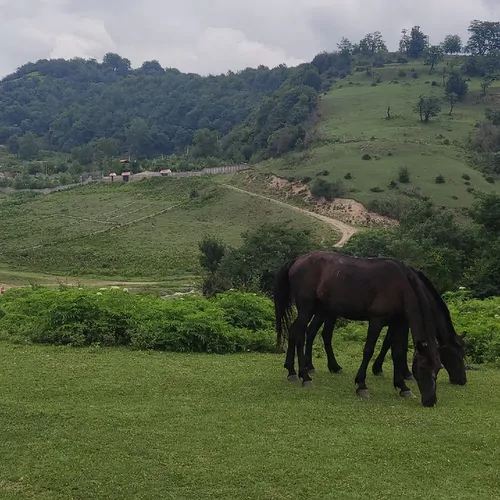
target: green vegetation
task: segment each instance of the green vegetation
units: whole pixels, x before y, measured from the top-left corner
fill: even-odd
[[[321,97],[319,108],[320,117],[309,136],[311,145],[306,154],[298,152],[279,159],[271,159],[256,166],[260,172],[298,178],[306,176],[314,178],[317,172],[328,171],[327,181],[335,181],[350,173],[354,177],[346,182],[347,196],[366,204],[373,200],[388,199],[404,199],[408,197],[403,184],[396,189],[386,190],[382,195],[369,191],[375,184],[386,188],[393,180],[399,183],[398,172],[404,167],[411,173],[411,186],[418,191],[420,197],[428,197],[437,204],[456,209],[470,206],[474,200],[474,192],[468,191],[461,178],[464,173],[469,176],[474,191],[489,191],[498,189],[487,182],[480,172],[486,168],[490,174],[497,174],[489,168],[493,161],[483,161],[475,156],[477,151],[493,156],[498,147],[496,126],[484,116],[500,89],[500,85],[496,80],[492,85],[486,98],[479,97],[480,77],[471,78],[469,95],[462,101],[452,96],[453,113],[449,115],[450,101],[440,80],[435,87],[423,77],[415,79],[398,77],[399,69],[408,65],[393,64],[377,69],[382,81],[374,87],[370,85],[374,78],[364,70],[338,81],[333,90]],[[413,61],[410,66],[422,74],[426,67],[419,61]],[[435,72],[449,71],[448,62],[437,64]],[[434,181],[439,173],[448,180],[445,184],[436,185]],[[467,147],[470,136],[474,145],[472,150]],[[422,122],[419,116],[422,105]],[[386,119],[388,107],[390,118]],[[486,122],[478,128],[474,126]]]
[[[236,288],[267,293],[271,293],[274,285],[275,274],[284,262],[288,261],[308,252],[320,249],[328,250],[328,244],[314,237],[309,230],[299,230],[277,224],[266,223],[253,231],[248,231],[242,234],[242,246],[233,249],[214,237],[206,237],[199,243],[200,255],[199,259],[203,274],[202,292],[207,296],[229,289]]]
[[[246,351],[272,351],[275,343],[273,308],[271,301],[253,294],[230,293],[218,295],[215,299],[207,299],[194,295],[166,300],[150,295],[136,295],[117,289],[39,289],[33,290],[27,289],[10,290],[0,297],[0,333],[18,342],[32,342],[79,346],[91,345],[114,346],[130,345],[135,348],[190,352],[226,353]]]
[[[0,82],[0,187],[30,188],[72,183],[113,171],[191,170],[249,160],[254,171],[217,178],[153,179],[128,183],[91,184],[44,196],[28,192],[0,197],[0,281],[35,285],[0,295],[0,425],[2,432],[0,498],[87,498],[327,498],[488,499],[497,497],[498,405],[500,347],[500,147],[499,73],[500,23],[472,21],[468,43],[450,33],[441,45],[431,45],[419,25],[403,31],[398,53],[389,53],[381,32],[369,33],[356,44],[343,37],[336,52],[324,52],[297,68],[258,68],[217,76],[187,75],[149,60],[136,70],[118,54],[107,54],[101,63],[82,59],[29,62]],[[425,272],[445,295],[457,332],[466,332],[467,364],[473,364],[467,387],[451,387],[444,372],[439,375],[439,406],[431,411],[395,395],[390,378],[370,378],[374,399],[363,402],[354,396],[353,378],[360,361],[367,324],[341,321],[334,335],[335,350],[347,374],[333,377],[317,362],[316,390],[307,391],[285,381],[282,355],[275,355],[274,310],[268,296],[276,270],[288,259],[312,249],[331,249],[339,236],[331,227],[285,206],[227,188],[229,182],[317,211],[339,197],[352,197],[378,213],[398,219],[396,227],[358,231],[341,250],[354,256],[395,256]],[[156,279],[144,293],[131,293],[90,279]],[[202,275],[197,287],[203,292],[161,299],[157,295],[193,282]],[[75,286],[39,287],[35,282],[54,285],[62,274],[83,277]],[[308,186],[289,185],[286,193],[268,182],[271,173]],[[324,349],[318,336],[314,355],[325,360]],[[130,153],[131,163],[117,161]]]
[[[75,346],[127,346],[141,350],[163,350],[177,352],[231,353],[252,351],[275,352],[274,308],[272,300],[260,294],[235,291],[214,294],[209,298],[189,294],[165,300],[150,294],[133,294],[116,287],[73,287],[61,286],[57,288],[36,287],[10,290],[0,296],[0,338],[21,344],[36,343]],[[500,297],[491,297],[485,300],[472,299],[469,290],[445,295],[457,332],[465,332],[467,360],[475,364],[500,363]],[[367,322],[341,321],[335,331],[335,339],[362,343],[366,336]],[[316,350],[323,351],[322,341],[318,338]]]
[[[311,229],[315,238],[333,243],[338,240],[338,234],[326,225],[307,216],[262,200],[257,200],[214,183],[211,178],[191,178],[178,180],[165,178],[156,178],[137,182],[90,185],[48,195],[18,194],[0,199],[2,246],[0,265],[38,273],[42,272],[63,275],[139,279],[171,280],[174,276],[198,274],[198,241],[208,234],[218,234],[227,244],[236,245],[241,241],[241,233],[258,227],[264,221],[285,223],[289,220],[292,228]]]

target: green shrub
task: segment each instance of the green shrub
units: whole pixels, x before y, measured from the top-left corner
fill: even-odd
[[[106,346],[127,345],[139,349],[157,349],[184,352],[227,353],[250,350],[259,351],[273,351],[275,340],[273,329],[273,307],[271,301],[261,296],[232,292],[220,295],[213,299],[208,299],[194,295],[165,300],[152,295],[134,295],[119,289],[72,288],[58,289],[40,288],[9,291],[0,297],[0,335],[16,341],[46,343],[61,345],[84,346],[98,343]]]
[[[463,291],[462,292],[445,294],[445,298],[451,313],[457,333],[467,332],[465,339],[467,356],[470,362],[477,363],[491,362],[500,363],[500,297],[492,297],[482,300],[469,298],[467,292]]]
[[[246,293],[231,291],[219,294],[215,297],[215,301],[224,311],[224,317],[229,324],[234,327],[247,329],[255,332],[261,330],[274,328],[275,319],[273,303],[268,299],[263,296],[252,293]]]
[[[410,181],[410,173],[407,167],[405,166],[403,166],[399,168],[398,173],[398,178],[399,182],[404,183],[409,183]]]
[[[339,198],[345,195],[346,191],[345,187],[341,181],[336,181],[330,182],[320,178],[316,178],[312,184],[310,190],[313,197],[318,198],[324,197],[327,200],[331,200],[335,198]]]

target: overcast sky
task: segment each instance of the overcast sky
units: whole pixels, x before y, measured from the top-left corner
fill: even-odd
[[[0,58],[0,77],[8,74],[24,63],[42,58],[94,57],[100,61],[106,52],[115,52],[130,59],[133,67],[140,66],[144,60],[157,59],[162,65],[202,74],[219,73],[262,64],[272,67],[282,63],[292,65],[311,60],[319,51],[335,49],[342,35],[356,42],[367,32],[380,30],[390,49],[397,47],[401,29],[419,24],[430,37],[432,43],[439,43],[447,33],[458,33],[466,40],[468,24],[472,19],[500,21],[500,0],[326,0],[49,0],[0,0],[0,17],[2,54]]]

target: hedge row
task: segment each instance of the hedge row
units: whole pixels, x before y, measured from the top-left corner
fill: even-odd
[[[0,336],[16,341],[32,342],[79,346],[98,344],[109,346],[128,345],[138,349],[153,349],[183,352],[229,353],[246,351],[273,352],[275,347],[274,310],[272,302],[263,296],[233,291],[220,294],[210,299],[192,295],[165,300],[151,295],[135,295],[119,289],[69,288],[56,289],[46,288],[34,289],[24,288],[9,291],[0,296]],[[464,291],[445,296],[458,333],[467,331],[466,340],[468,361],[473,363],[500,362],[500,296],[482,300],[470,299]],[[337,339],[363,342],[366,335],[366,323],[341,321],[335,331],[334,346]],[[316,350],[324,350],[318,335]]]
[[[28,288],[9,291],[0,297],[0,335],[14,340],[77,346],[99,344],[108,346],[127,345],[140,349],[154,349],[184,352],[229,353],[241,351],[273,351],[275,344],[273,304],[267,299],[250,293],[229,292],[219,295],[212,300],[194,295],[165,300],[151,295],[135,295],[119,289],[58,289],[42,288],[34,290]]]

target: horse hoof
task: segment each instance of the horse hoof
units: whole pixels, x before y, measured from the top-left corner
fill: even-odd
[[[384,372],[382,370],[380,371],[373,371],[373,374],[376,376],[384,376]]]
[[[364,399],[372,398],[370,392],[366,389],[360,389],[362,390],[357,390],[356,393],[358,396]]]
[[[311,380],[307,380],[303,382],[303,387],[313,387],[313,381]]]
[[[316,374],[316,370],[314,369],[310,369],[312,370],[308,370],[308,373],[312,375]]]
[[[414,379],[413,375],[408,375],[404,377],[405,382],[406,381],[415,382],[415,377]]]
[[[338,368],[340,369],[329,369],[330,373],[339,375],[344,373],[342,368]]]
[[[400,392],[400,396],[404,398],[413,399],[417,397],[411,392],[413,391],[410,390],[408,391],[402,391]]]
[[[289,375],[287,378],[288,381],[291,382],[298,382],[299,380],[299,378],[297,374],[293,374],[295,375]]]

